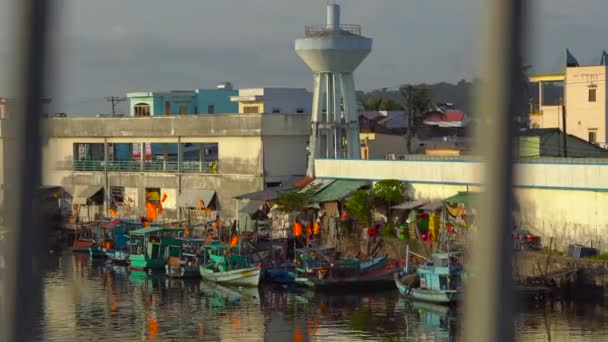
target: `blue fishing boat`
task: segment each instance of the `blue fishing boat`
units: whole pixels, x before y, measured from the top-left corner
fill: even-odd
[[[409,270],[409,254],[413,254],[408,249],[405,269],[399,272],[395,273],[394,278],[395,283],[401,294],[411,299],[442,304],[450,304],[455,303],[461,300],[463,295],[463,267],[458,253],[436,253],[432,254],[432,260],[426,260],[415,269]]]
[[[142,223],[138,221],[119,219],[114,219],[105,226],[108,237],[107,243],[103,246],[103,250],[108,259],[109,262],[116,264],[124,264],[128,263],[129,257],[129,232],[143,227]]]

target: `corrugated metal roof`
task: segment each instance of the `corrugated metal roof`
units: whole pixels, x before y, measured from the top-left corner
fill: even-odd
[[[428,203],[420,207],[419,209],[422,210],[434,211],[439,209],[443,207],[444,203],[441,201],[438,201],[434,202]]]
[[[404,210],[408,210],[416,208],[423,206],[426,202],[422,201],[407,201],[402,203],[391,207],[391,209]]]
[[[192,208],[198,207],[199,200],[202,200],[205,207],[209,206],[213,199],[215,195],[215,190],[183,190],[179,195],[177,199],[177,207]]]
[[[271,201],[277,199],[280,195],[282,191],[285,191],[285,189],[278,187],[272,187],[261,191],[250,193],[239,195],[233,198],[240,199],[248,199],[254,201]]]
[[[471,205],[474,200],[479,196],[479,192],[458,192],[457,194],[448,198],[443,201],[447,203],[458,204],[462,203],[467,206]]]
[[[354,192],[359,189],[371,183],[367,181],[345,180],[335,180],[314,196],[312,202],[319,203],[335,201],[341,200],[350,196]]]

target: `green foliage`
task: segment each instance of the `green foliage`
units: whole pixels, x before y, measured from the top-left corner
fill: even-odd
[[[387,180],[378,181],[375,185],[373,192],[376,197],[381,199],[389,203],[396,203],[403,200],[405,192],[405,187],[402,181],[396,180],[392,180]]]
[[[395,237],[395,233],[394,226],[390,223],[386,223],[382,229],[381,232],[381,236],[384,237]]]
[[[422,125],[424,119],[424,115],[435,107],[432,97],[431,89],[425,84],[420,84],[418,85],[406,85],[400,89],[401,95],[405,104],[406,109],[411,113],[410,118],[410,127],[418,127]]]
[[[279,196],[274,202],[278,206],[281,211],[288,213],[300,212],[304,210],[311,202],[319,187],[310,186],[304,189],[294,189],[284,193]]]
[[[371,226],[372,222],[373,202],[373,194],[367,191],[363,190],[358,190],[353,193],[352,198],[346,201],[345,204],[346,207],[350,216],[357,221],[367,227]]]
[[[369,96],[364,106],[365,110],[375,111],[384,110],[388,111],[393,110],[398,110],[402,109],[401,105],[397,102],[387,97],[383,97]]]
[[[608,260],[608,253],[604,253],[597,255],[593,257],[590,257],[597,260]]]

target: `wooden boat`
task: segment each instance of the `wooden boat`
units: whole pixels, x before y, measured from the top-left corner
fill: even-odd
[[[106,254],[103,250],[103,246],[105,245],[108,240],[105,231],[102,226],[98,226],[92,230],[92,238],[93,244],[89,248],[89,254],[91,259],[101,259],[106,258]]]
[[[130,239],[130,268],[140,270],[150,274],[155,270],[161,270],[165,267],[169,254],[169,246],[182,244],[178,238],[183,232],[183,228],[171,228],[151,227],[134,230],[129,233]]]
[[[178,278],[193,278],[200,277],[199,267],[204,256],[204,252],[202,248],[204,241],[203,239],[189,238],[177,238],[182,244],[169,246],[169,259],[167,264],[165,267],[166,273],[169,277]]]
[[[89,250],[94,243],[94,240],[91,233],[88,229],[81,228],[77,231],[76,236],[73,243],[72,250],[73,253],[89,253]]]
[[[108,262],[116,264],[127,264],[129,257],[129,232],[133,230],[143,228],[142,222],[120,219],[114,219],[107,224],[105,227],[107,234],[106,244],[103,246],[103,250],[107,258]]]
[[[237,247],[231,249],[227,244],[212,244],[202,247],[206,250],[204,264],[200,265],[199,269],[201,277],[206,280],[218,283],[234,285],[258,287],[260,281],[261,271],[260,267],[255,267],[250,264],[245,256],[234,254],[230,251]]]
[[[409,271],[409,249],[405,270],[394,274],[394,279],[395,283],[400,293],[411,299],[443,304],[449,304],[457,302],[461,300],[463,295],[462,281],[463,267],[459,260],[459,255],[455,253],[433,253],[432,259],[419,266],[416,270]]]
[[[316,290],[341,290],[349,288],[355,288],[373,286],[377,287],[384,286],[391,286],[394,274],[397,264],[384,257],[379,258],[373,258],[368,261],[362,262],[357,259],[351,259],[335,261],[329,265],[314,266],[303,270],[299,268],[295,281],[297,284],[304,285]]]

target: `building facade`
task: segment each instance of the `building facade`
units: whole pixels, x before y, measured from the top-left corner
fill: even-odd
[[[296,113],[301,114],[303,113],[310,114],[312,110],[312,94],[303,88],[246,88],[239,90],[237,95],[231,97],[231,101],[238,104],[238,113],[245,114],[274,113]]]
[[[184,218],[183,212],[202,207],[212,210],[225,219],[234,218],[236,211],[234,197],[240,194],[262,190],[268,185],[276,185],[285,180],[305,173],[308,132],[308,115],[282,114],[252,115],[225,114],[219,115],[209,114],[200,116],[139,117],[127,118],[66,118],[48,119],[46,126],[48,130],[48,143],[43,147],[44,167],[44,186],[62,186],[73,194],[75,204],[88,207],[82,216],[104,215],[112,209],[120,216],[135,218],[145,216],[148,203],[158,204],[162,200],[163,220]],[[116,154],[116,146],[126,146],[127,153]]]
[[[531,107],[530,124],[532,128],[558,128],[564,131],[564,117],[565,119],[565,132],[605,148],[608,140],[607,118],[608,114],[606,81],[608,69],[604,64],[596,66],[568,66],[563,74],[531,76],[529,80],[534,83],[538,83],[538,95],[537,104]],[[548,83],[560,84],[564,87],[562,101],[549,103],[545,99],[543,87]]]

